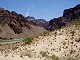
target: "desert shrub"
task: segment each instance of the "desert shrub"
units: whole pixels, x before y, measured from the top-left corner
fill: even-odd
[[[47,56],[46,53],[47,52],[41,51],[40,53],[42,56],[43,57]]]
[[[39,36],[34,36],[35,38],[39,38]]]
[[[25,44],[30,44],[32,42],[33,38],[34,37],[27,37],[29,38],[24,38],[23,41]]]
[[[77,21],[73,21],[72,23],[77,26],[80,26],[80,20],[75,20]]]
[[[49,56],[45,53],[47,52],[42,51],[39,53],[43,56],[41,57],[46,57],[50,60],[50,59],[53,60],[60,60],[60,58],[55,55]]]
[[[24,58],[22,57],[24,56],[20,55],[21,58]]]
[[[80,42],[80,38],[79,38],[75,40],[76,42]]]
[[[55,56],[57,55],[52,55],[51,58],[53,60],[60,60],[59,57]]]
[[[26,51],[22,51],[20,55],[20,57],[26,56],[31,57],[32,57],[32,51],[28,50],[24,50]]]
[[[5,58],[6,57],[9,55],[5,54]]]
[[[66,56],[60,59],[63,60],[79,60],[80,58],[80,56],[79,55],[73,56],[75,54],[72,55],[70,54]]]
[[[74,37],[75,32],[76,31],[72,31],[70,32],[72,37],[73,35]]]
[[[43,33],[44,36],[49,35],[49,32],[45,31]]]
[[[3,45],[1,44],[0,44],[1,47]]]

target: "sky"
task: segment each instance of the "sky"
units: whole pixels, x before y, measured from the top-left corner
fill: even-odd
[[[5,9],[10,11],[14,11],[18,13],[19,14],[21,14],[25,16],[32,16],[36,18],[36,19],[40,19],[41,17],[41,19],[50,20],[50,19],[59,17],[63,15],[64,8],[65,9],[66,9],[76,6],[78,4],[80,4],[80,0],[0,0],[0,7],[1,7]]]

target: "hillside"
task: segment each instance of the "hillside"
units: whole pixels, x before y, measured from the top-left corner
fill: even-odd
[[[28,44],[24,45],[23,43],[19,43],[11,45],[13,44],[12,43],[8,44],[10,45],[6,44],[6,47],[3,43],[0,47],[1,52],[0,55],[0,60],[6,60],[4,59],[9,60],[11,59],[16,60],[27,60],[25,59],[30,60],[80,60],[80,32],[79,34],[80,30],[80,21],[73,21],[71,25],[70,24],[67,26],[61,29],[56,30],[52,32],[51,32],[48,34],[44,36],[40,36],[36,38],[35,37],[33,41],[29,46]]]
[[[65,9],[62,16],[57,18],[54,18],[49,21],[49,25],[47,26],[47,30],[51,31],[56,29],[60,29],[61,27],[65,26],[72,21],[77,20],[75,19],[80,20],[80,4],[79,4],[74,7],[73,8]]]
[[[49,22],[44,19],[37,19],[31,16],[27,16],[26,19],[29,23],[35,25],[36,26],[37,25],[46,29],[47,25],[48,27]]]
[[[41,27],[37,24],[33,22],[30,24],[31,23],[27,20],[26,19],[23,15],[19,14],[18,15],[15,11],[11,11],[11,12],[2,8],[0,8],[0,39],[7,39],[20,38],[30,37],[35,36],[42,35],[44,31],[48,31],[42,27]]]

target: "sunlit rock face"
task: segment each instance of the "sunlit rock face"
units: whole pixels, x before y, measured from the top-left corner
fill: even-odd
[[[22,32],[22,26],[23,28],[26,24],[27,26],[25,27],[30,27],[23,15],[19,14],[18,14],[14,11],[11,12],[7,10],[1,9],[0,10],[0,22],[3,26],[4,25],[7,23],[10,27],[12,30],[13,28],[13,31],[17,34],[23,33]]]
[[[2,38],[6,38],[4,39],[9,38],[22,38],[29,37],[35,35],[33,36],[37,35],[42,34],[44,30],[47,30],[45,29],[44,29],[42,25],[41,26],[40,28],[40,24],[37,22],[27,20],[30,19],[36,19],[33,17],[27,17],[27,18],[20,14],[18,14],[14,11],[10,11],[3,9],[5,8],[0,8],[0,31],[1,29],[0,37]],[[42,29],[42,30],[41,31],[41,29]],[[36,31],[36,32],[35,33],[35,31]]]

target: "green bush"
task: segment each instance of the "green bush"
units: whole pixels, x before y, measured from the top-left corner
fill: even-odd
[[[42,56],[43,57],[47,56],[46,53],[47,52],[41,51],[40,53]]]
[[[32,42],[33,38],[34,37],[27,37],[29,38],[24,38],[23,41],[25,44],[30,44]]]
[[[44,36],[49,35],[49,32],[45,31],[43,33]]]
[[[59,57],[58,57],[54,55],[52,55],[51,58],[53,60],[60,60]]]

